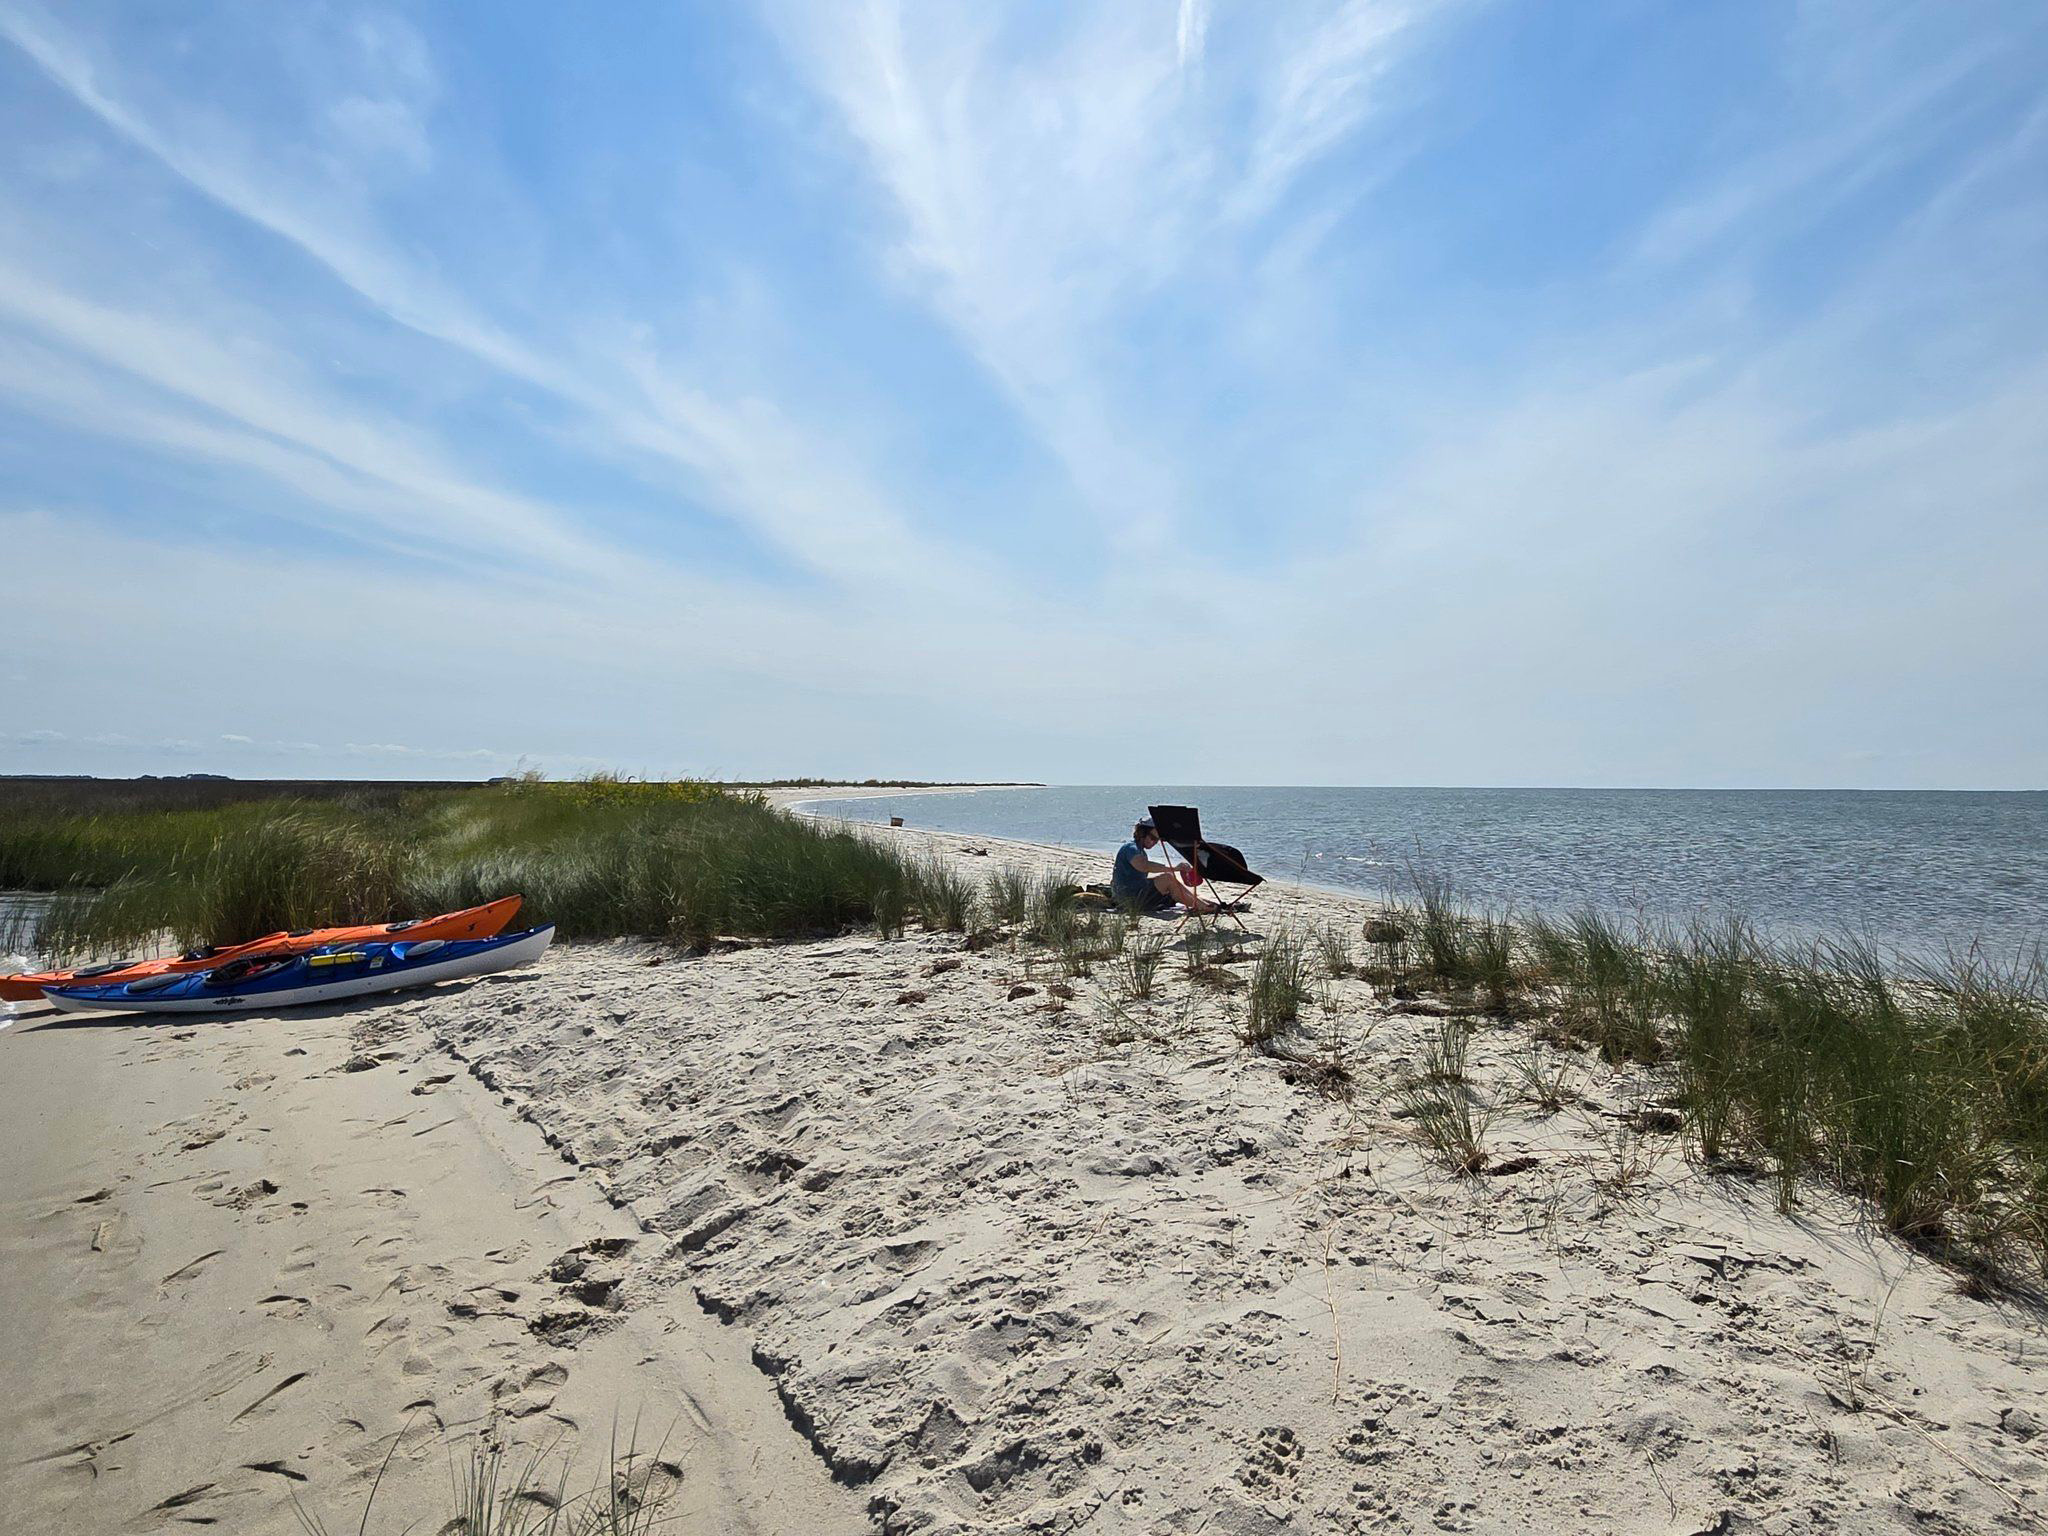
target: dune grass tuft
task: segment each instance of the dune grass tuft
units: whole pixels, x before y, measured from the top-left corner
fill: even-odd
[[[1240,1032],[1245,1043],[1257,1049],[1268,1050],[1279,1035],[1298,1021],[1303,1007],[1315,999],[1315,981],[1308,947],[1299,935],[1284,929],[1267,938],[1259,949],[1247,990],[1246,1015]]]
[[[958,871],[942,857],[932,854],[911,867],[910,882],[913,901],[919,920],[927,930],[937,932],[964,932],[971,926],[979,905],[979,892],[974,881]]]
[[[441,1536],[650,1536],[673,1525],[681,1516],[667,1508],[681,1477],[681,1467],[665,1459],[665,1443],[650,1454],[637,1449],[637,1433],[621,1450],[615,1428],[603,1480],[576,1493],[569,1490],[567,1461],[558,1439],[522,1448],[483,1435],[471,1436],[460,1455],[451,1452],[448,1514],[433,1530]],[[394,1439],[354,1521],[333,1529],[294,1492],[293,1509],[307,1536],[364,1536],[370,1532],[384,1478],[404,1436],[403,1430]]]
[[[1156,995],[1158,973],[1164,958],[1167,940],[1162,932],[1138,932],[1128,937],[1113,965],[1114,980],[1122,997],[1128,1000],[1147,1000]]]
[[[1469,1177],[1481,1173],[1489,1159],[1486,1142],[1491,1112],[1476,1100],[1468,1087],[1461,1081],[1440,1077],[1423,1077],[1401,1088],[1396,1095],[1396,1112],[1411,1122],[1418,1136],[1452,1172]]]
[[[1031,881],[1016,869],[1006,866],[999,869],[990,877],[985,895],[985,907],[992,920],[999,925],[1016,926],[1025,923],[1030,908],[1032,891]]]

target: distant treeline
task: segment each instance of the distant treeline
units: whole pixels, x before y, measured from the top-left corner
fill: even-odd
[[[408,793],[424,790],[457,790],[483,787],[478,783],[435,781],[244,780],[207,777],[116,779],[37,777],[0,777],[0,812],[57,815],[121,814],[154,811],[205,810],[249,802],[287,799],[314,802],[347,801],[386,806],[394,805]]]
[[[342,801],[369,807],[392,807],[409,792],[473,789],[504,781],[297,780],[230,779],[210,776],[123,779],[49,776],[0,776],[0,812],[29,811],[60,815],[208,809],[263,800]],[[744,790],[803,789],[837,787],[924,789],[964,787],[1039,787],[1020,784],[977,784],[949,781],[796,778],[761,781],[718,781],[721,788]]]

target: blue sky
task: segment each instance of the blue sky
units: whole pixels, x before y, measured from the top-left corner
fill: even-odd
[[[0,771],[443,777],[511,769],[1176,782],[2042,787],[2048,771],[2048,13],[2035,3],[1572,3],[687,4],[672,7],[0,4]]]

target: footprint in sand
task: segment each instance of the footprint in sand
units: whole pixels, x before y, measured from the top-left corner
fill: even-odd
[[[554,1361],[530,1369],[519,1375],[500,1377],[491,1387],[493,1399],[500,1412],[508,1418],[521,1418],[545,1411],[553,1405],[557,1392],[569,1375],[568,1368]]]
[[[253,1183],[211,1198],[211,1203],[218,1207],[236,1210],[245,1210],[264,1201],[279,1192],[279,1186],[267,1178],[260,1178]]]
[[[388,1432],[370,1436],[361,1421],[349,1417],[338,1421],[326,1439],[327,1448],[361,1472],[374,1472],[393,1449],[393,1437]],[[433,1399],[421,1397],[406,1404],[398,1411],[402,1427],[398,1430],[396,1455],[415,1460],[437,1449],[445,1426]]]

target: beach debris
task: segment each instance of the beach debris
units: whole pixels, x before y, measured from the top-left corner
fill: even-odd
[[[935,976],[960,969],[964,962],[957,957],[945,957],[934,961],[927,969],[929,975]]]
[[[1016,1000],[1035,995],[1039,989],[1027,983],[1020,982],[1013,985],[1008,989],[1007,996],[1008,1000]]]
[[[377,1057],[362,1052],[348,1058],[339,1069],[345,1073],[355,1073],[375,1069],[380,1063]]]
[[[924,1002],[928,999],[928,994],[921,990],[914,988],[908,988],[899,993],[896,998],[896,1003],[900,1005],[912,1005]]]
[[[1087,1166],[1090,1173],[1103,1177],[1118,1178],[1138,1178],[1177,1173],[1178,1169],[1170,1159],[1151,1152],[1122,1153],[1107,1153],[1092,1160]]]
[[[1642,1132],[1671,1134],[1680,1131],[1685,1123],[1682,1110],[1669,1105],[1654,1103],[1645,1103],[1627,1115],[1628,1123],[1635,1129]]]
[[[1404,943],[1407,937],[1405,929],[1395,920],[1381,916],[1367,920],[1363,926],[1363,937],[1366,943],[1386,945]]]
[[[528,1322],[528,1331],[549,1345],[571,1348],[585,1339],[615,1326],[619,1320],[615,1313],[593,1311],[578,1307],[564,1307],[543,1311]]]
[[[212,1200],[211,1204],[228,1209],[243,1210],[277,1193],[280,1187],[269,1178],[260,1178],[253,1183],[237,1189]]]

